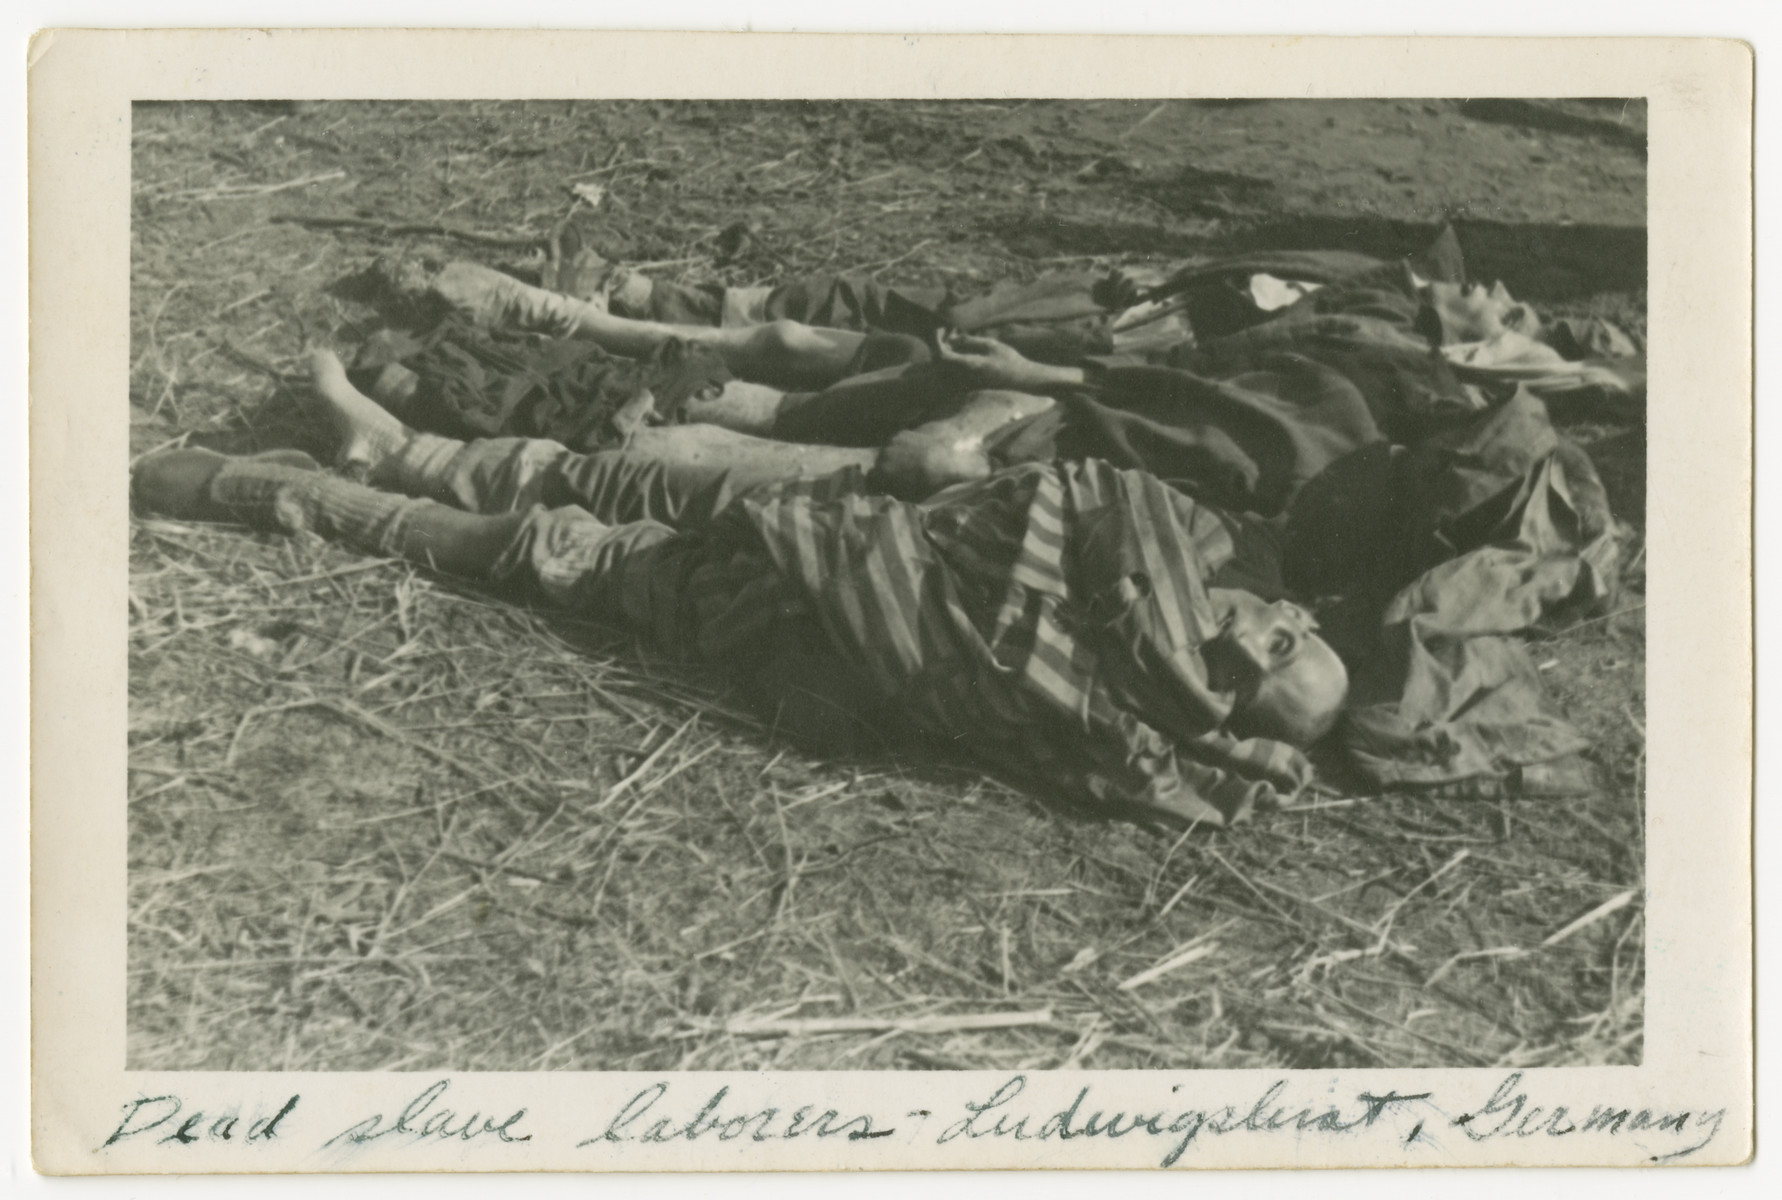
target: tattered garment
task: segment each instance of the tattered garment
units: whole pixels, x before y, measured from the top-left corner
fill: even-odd
[[[1549,697],[1520,636],[1547,622],[1597,612],[1612,601],[1617,576],[1619,533],[1596,472],[1585,455],[1553,432],[1540,399],[1522,390],[1505,405],[1467,427],[1425,443],[1397,464],[1397,484],[1415,520],[1389,528],[1400,541],[1400,561],[1415,565],[1418,549],[1431,564],[1392,596],[1380,616],[1378,636],[1343,726],[1343,744],[1358,767],[1382,785],[1431,785],[1478,779],[1507,781],[1526,794],[1538,793],[1544,778],[1584,779],[1581,770],[1531,771],[1531,767],[1557,764],[1589,745]]]
[[[1089,463],[1029,465],[944,491],[919,505],[865,492],[857,471],[750,493],[697,532],[607,528],[576,509],[535,512],[503,569],[525,562],[556,599],[602,617],[618,616],[668,652],[744,666],[779,641],[788,623],[820,630],[817,641],[907,722],[1019,782],[1112,811],[1223,825],[1294,794],[1311,780],[1311,763],[1291,745],[1266,739],[1237,739],[1222,731],[1234,698],[1211,687],[1199,648],[1219,631],[1205,588],[1236,551],[1230,521],[1143,473]]]
[[[1199,648],[1219,631],[1206,591],[1208,580],[1234,553],[1226,520],[1143,473],[1092,462],[1029,466],[948,490],[918,506],[860,494],[823,506],[789,493],[742,504],[783,574],[798,581],[830,640],[928,730],[951,738],[1010,773],[1110,804],[1131,805],[1186,819],[1223,823],[1296,791],[1310,779],[1310,764],[1290,745],[1262,739],[1240,741],[1221,732],[1233,698],[1210,688]]]
[[[1321,275],[1316,288],[1265,321],[1169,353],[1152,366],[1111,359],[1096,364],[1083,391],[1062,397],[1054,410],[1003,434],[996,448],[1004,458],[1096,456],[1150,471],[1206,503],[1268,523],[1282,534],[1281,566],[1288,590],[1344,617],[1331,636],[1357,684],[1337,737],[1353,764],[1379,786],[1448,785],[1474,780],[1522,795],[1587,786],[1588,773],[1574,756],[1588,744],[1549,698],[1521,638],[1539,626],[1602,611],[1613,599],[1620,532],[1590,458],[1552,429],[1546,402],[1593,391],[1630,395],[1643,386],[1636,361],[1574,361],[1514,330],[1475,345],[1446,345],[1408,265],[1342,275],[1347,260]],[[1612,351],[1632,348],[1611,326],[1575,322],[1563,337]],[[1458,249],[1439,247],[1443,272],[1459,277]]]

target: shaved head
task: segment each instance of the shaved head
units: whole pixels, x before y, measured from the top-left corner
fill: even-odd
[[[1234,589],[1209,589],[1209,595],[1221,617],[1221,635],[1203,649],[1216,687],[1233,692],[1236,698],[1228,726],[1238,736],[1272,738],[1305,747],[1323,737],[1334,725],[1348,694],[1348,673],[1337,653],[1314,632],[1318,624],[1303,608],[1285,601],[1269,603],[1248,592]]]

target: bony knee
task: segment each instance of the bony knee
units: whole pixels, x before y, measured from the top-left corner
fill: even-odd
[[[808,365],[811,357],[825,358],[833,354],[836,348],[832,340],[833,334],[827,335],[799,321],[788,319],[776,319],[756,328],[753,342],[757,353],[766,361],[785,370]]]
[[[756,353],[768,361],[777,364],[787,361],[804,349],[809,340],[809,330],[803,325],[790,319],[775,319],[756,328],[750,338],[751,344]]]

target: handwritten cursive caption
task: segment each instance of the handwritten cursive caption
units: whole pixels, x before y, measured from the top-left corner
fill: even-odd
[[[1396,1161],[1437,1161],[1456,1136],[1473,1143],[1533,1138],[1631,1142],[1646,1162],[1675,1162],[1697,1154],[1719,1134],[1727,1109],[1659,1109],[1599,1101],[1586,1107],[1545,1102],[1520,1071],[1502,1077],[1484,1101],[1448,1108],[1433,1091],[1363,1090],[1345,1099],[1297,1100],[1288,1079],[1276,1079],[1239,1101],[1184,1103],[1177,1098],[1190,1084],[1173,1085],[1150,1106],[1110,1111],[1092,1087],[1018,1074],[948,1110],[920,1108],[898,1113],[859,1111],[789,1095],[743,1100],[728,1085],[692,1087],[663,1079],[637,1090],[566,1142],[595,1166],[630,1167],[636,1162],[624,1148],[712,1142],[751,1145],[806,1140],[848,1147],[895,1139],[895,1144],[968,1147],[974,1144],[1050,1143],[1062,1146],[1132,1138],[1157,1146],[1159,1166],[1192,1164],[1196,1147],[1232,1135],[1373,1140]],[[547,1124],[522,1107],[477,1105],[448,1099],[454,1080],[441,1077],[407,1099],[340,1123],[338,1109],[325,1114],[303,1106],[300,1093],[279,1102],[201,1106],[173,1093],[140,1097],[123,1104],[119,1122],[95,1149],[103,1154],[127,1143],[175,1151],[203,1144],[249,1150],[280,1142],[339,1152],[383,1146],[527,1147],[536,1150],[533,1127]]]

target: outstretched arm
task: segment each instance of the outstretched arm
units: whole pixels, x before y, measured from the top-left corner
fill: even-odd
[[[1030,392],[1043,392],[1082,385],[1087,378],[1083,368],[1050,365],[1030,360],[1011,347],[994,339],[957,333],[940,338],[938,346],[940,360],[947,364],[964,386],[970,389],[1001,389]]]

